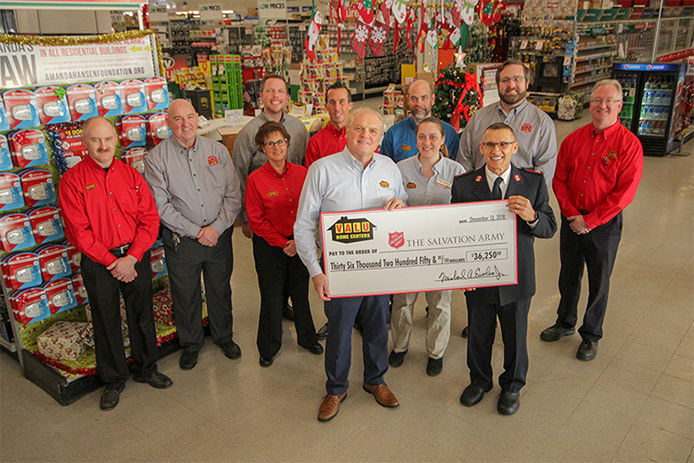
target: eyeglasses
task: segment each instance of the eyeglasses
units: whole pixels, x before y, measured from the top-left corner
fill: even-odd
[[[517,142],[513,141],[507,142],[503,141],[501,142],[481,142],[483,143],[481,144],[490,149],[493,149],[498,146],[502,150],[511,145]]]
[[[599,98],[592,98],[590,101],[591,103],[598,104],[598,105],[603,103],[603,102],[608,105],[623,101],[621,99],[605,98],[607,99]]]
[[[525,78],[522,76],[516,76],[512,77],[508,77],[500,79],[500,83],[504,84],[508,84],[512,81],[517,84],[521,83],[525,81]]]
[[[267,142],[263,143],[263,146],[268,147],[280,146],[279,147],[286,145],[287,141],[286,139],[279,139],[279,140],[272,142]]]

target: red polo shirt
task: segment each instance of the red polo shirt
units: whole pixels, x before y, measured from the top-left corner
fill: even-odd
[[[253,233],[261,237],[271,245],[283,248],[293,234],[293,228],[297,212],[299,199],[307,171],[305,167],[287,162],[285,172],[279,175],[268,162],[250,174],[246,183],[245,206],[249,224]]]
[[[130,244],[127,254],[133,256],[139,261],[156,240],[159,228],[159,217],[151,191],[141,174],[136,170],[116,158],[107,172],[89,156],[69,170],[62,176],[59,186],[59,194],[67,239],[78,249],[94,261],[108,267],[117,258],[108,249]]]
[[[308,168],[312,163],[321,158],[334,153],[340,152],[346,147],[345,127],[338,130],[330,121],[326,126],[313,136],[309,140],[306,152],[305,161],[305,167]]]
[[[597,133],[591,123],[571,133],[561,144],[557,160],[557,166],[552,185],[563,216],[568,217],[582,214],[578,211],[588,211],[583,217],[588,227],[592,229],[609,221],[629,204],[634,198],[642,175],[643,165],[643,152],[641,143],[635,135],[618,122],[604,130]]]

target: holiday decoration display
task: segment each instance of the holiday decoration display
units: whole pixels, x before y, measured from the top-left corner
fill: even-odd
[[[464,128],[472,115],[481,105],[480,97],[481,93],[475,74],[453,64],[448,67],[439,71],[435,84],[436,90],[436,97],[434,106],[432,110],[433,114],[440,119],[448,122],[457,130]]]

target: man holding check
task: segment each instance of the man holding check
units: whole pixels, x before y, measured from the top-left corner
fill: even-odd
[[[324,301],[324,310],[329,323],[325,350],[326,392],[318,412],[318,421],[328,421],[338,413],[339,405],[346,397],[351,359],[351,334],[358,312],[363,327],[364,375],[363,389],[374,395],[377,402],[384,407],[396,407],[400,404],[385,383],[383,377],[388,367],[388,334],[387,325],[389,295],[350,297],[331,299],[327,278],[320,265],[315,233],[321,212],[330,212],[403,207],[407,198],[399,169],[390,158],[374,153],[383,134],[383,124],[380,114],[368,108],[361,108],[351,113],[347,123],[346,135],[347,145],[342,152],[319,159],[310,166],[301,194],[294,230],[294,236],[297,252],[308,269],[318,295]]]
[[[509,211],[516,214],[517,252],[517,284],[513,285],[480,288],[466,292],[470,331],[467,350],[467,363],[470,370],[471,383],[464,390],[460,398],[461,403],[466,406],[472,406],[480,402],[484,394],[492,388],[491,356],[495,333],[496,316],[499,317],[504,345],[504,371],[499,378],[501,390],[497,405],[498,412],[503,415],[510,415],[516,412],[519,406],[519,392],[525,383],[528,361],[526,340],[527,332],[527,318],[531,300],[535,290],[534,253],[533,245],[534,237],[551,238],[556,230],[556,222],[549,201],[548,190],[542,174],[511,165],[511,157],[518,151],[518,144],[513,129],[504,123],[500,122],[487,127],[479,146],[486,162],[483,167],[455,178],[452,188],[452,203],[475,202],[507,198]]]

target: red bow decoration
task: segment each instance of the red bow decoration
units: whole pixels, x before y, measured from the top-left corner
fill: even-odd
[[[468,70],[465,76],[465,82],[463,86],[463,91],[462,91],[455,108],[451,116],[451,124],[457,131],[460,127],[460,118],[462,113],[467,123],[470,118],[470,106],[464,104],[464,100],[470,90],[475,90],[477,93],[480,100],[480,107],[482,104],[482,95],[477,81],[477,77],[475,73],[471,74]]]

